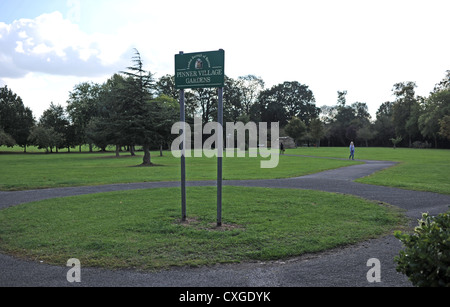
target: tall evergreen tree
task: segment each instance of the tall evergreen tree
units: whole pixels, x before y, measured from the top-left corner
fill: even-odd
[[[135,48],[135,54],[132,59],[134,65],[127,68],[129,70],[122,73],[128,76],[121,97],[127,106],[123,110],[122,119],[129,124],[125,129],[125,133],[131,142],[131,146],[138,144],[142,145],[144,150],[143,165],[151,165],[150,146],[154,137],[157,123],[154,119],[148,103],[153,97],[153,92],[155,89],[155,82],[151,73],[143,69],[143,64],[140,53]]]

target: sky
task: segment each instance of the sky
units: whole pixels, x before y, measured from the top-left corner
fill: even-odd
[[[450,9],[450,0],[376,0],[269,0],[163,0],[0,0],[0,87],[6,85],[23,99],[25,106],[30,107],[37,121],[51,102],[65,106],[70,91],[81,82],[102,83],[114,74],[132,65],[133,47],[141,53],[145,69],[153,73],[158,78],[167,74],[174,74],[174,55],[182,51],[186,53],[225,49],[225,75],[234,78],[251,74],[262,78],[268,88],[286,81],[297,81],[308,86],[315,96],[316,106],[335,105],[337,101],[337,91],[347,91],[347,103],[366,102],[373,117],[383,102],[393,101],[392,88],[395,83],[413,81],[417,83],[416,94],[426,97],[450,68],[450,46],[448,16]]]

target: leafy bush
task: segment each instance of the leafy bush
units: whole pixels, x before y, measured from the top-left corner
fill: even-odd
[[[424,213],[419,221],[419,226],[415,227],[413,234],[405,234],[401,232],[396,232],[395,237],[401,240],[405,247],[395,259],[398,265],[397,271],[405,274],[414,285],[420,287],[450,287],[450,211],[434,217]]]
[[[423,142],[419,141],[416,141],[412,143],[412,148],[422,148],[420,149],[427,148],[431,148],[431,143],[426,142],[428,141]]]

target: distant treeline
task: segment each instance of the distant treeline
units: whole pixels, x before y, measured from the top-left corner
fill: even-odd
[[[346,103],[346,91],[338,91],[336,105],[317,108],[313,92],[307,86],[296,81],[282,83],[266,89],[262,78],[252,75],[243,76],[236,79],[226,77],[224,92],[224,122],[279,122],[282,128],[281,135],[288,135],[294,138],[298,145],[319,146],[347,146],[351,140],[359,146],[389,146],[450,148],[450,69],[443,80],[438,83],[428,97],[420,97],[415,94],[416,83],[412,82],[395,83],[392,90],[396,100],[382,103],[376,114],[376,118],[371,118],[366,102]],[[156,80],[150,72],[144,70],[139,52],[135,49],[135,55],[132,59],[133,65],[113,75],[103,84],[88,82],[77,84],[71,92],[65,108],[52,102],[39,119],[35,119],[30,108],[24,106],[23,100],[6,86],[0,89],[0,145],[12,146],[19,145],[25,149],[30,144],[51,152],[63,148],[75,148],[87,144],[103,149],[114,144],[118,149],[126,145],[133,155],[134,146],[142,146],[144,153],[144,164],[151,163],[149,149],[170,148],[170,143],[176,136],[171,134],[171,126],[179,120],[179,92],[175,87],[173,75],[166,75]],[[185,90],[186,122],[193,123],[194,116],[201,116],[203,124],[217,119],[218,94],[216,89],[201,89]]]

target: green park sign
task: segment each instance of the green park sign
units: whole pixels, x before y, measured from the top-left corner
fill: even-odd
[[[186,221],[186,173],[185,150],[186,137],[185,108],[185,89],[200,88],[218,88],[218,110],[217,114],[218,120],[216,132],[223,126],[223,97],[224,79],[225,75],[224,71],[225,53],[222,48],[217,51],[200,52],[187,54],[183,52],[175,55],[175,88],[180,90],[180,118],[181,126],[180,128],[182,140],[179,147],[181,150],[181,188],[182,222]],[[217,161],[217,225],[219,228],[222,224],[222,183],[223,179],[222,166],[222,156],[218,154]],[[219,137],[216,146],[218,152],[223,152],[223,145],[222,138]]]
[[[224,70],[225,54],[224,50],[221,49],[217,51],[201,52],[185,54],[180,52],[180,54],[175,54],[175,85],[176,89],[201,88],[224,88],[224,77],[225,75]]]

